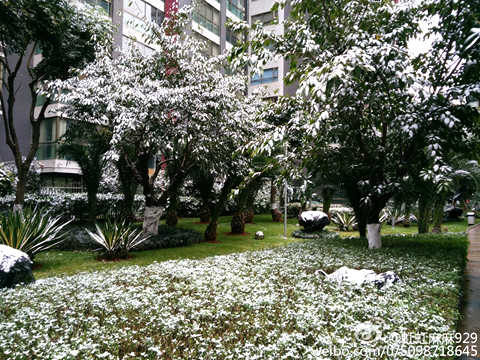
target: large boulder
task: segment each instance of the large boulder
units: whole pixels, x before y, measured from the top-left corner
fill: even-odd
[[[32,262],[26,253],[23,252],[5,245],[0,245],[0,288],[12,287],[21,283],[30,283],[35,281],[32,272]]]
[[[376,274],[373,270],[361,269],[362,270],[353,269],[343,266],[334,272],[328,275],[322,272],[326,277],[327,279],[335,281],[341,283],[346,282],[351,284],[360,285],[370,283],[375,285],[379,288],[388,287],[401,280],[393,271],[388,271],[384,273]]]
[[[303,226],[304,230],[308,232],[313,231],[317,231],[324,230],[322,229],[330,223],[328,215],[323,212],[319,211],[303,211],[298,217],[299,225]]]

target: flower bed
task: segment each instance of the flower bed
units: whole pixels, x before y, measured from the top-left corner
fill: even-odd
[[[0,359],[50,358],[83,359],[95,358],[200,359],[374,359],[430,358],[426,356],[381,355],[367,357],[359,351],[373,351],[394,344],[393,337],[396,333],[425,334],[443,334],[455,330],[461,275],[465,259],[465,238],[462,234],[436,237],[384,237],[385,249],[370,252],[360,240],[331,238],[294,244],[284,248],[191,260],[170,261],[143,267],[134,266],[108,272],[86,273],[64,278],[50,278],[29,286],[0,291]],[[317,270],[322,269],[329,273],[344,265],[355,268],[369,268],[378,272],[395,270],[403,281],[385,289],[368,286],[361,287],[324,280]],[[452,345],[443,336],[441,345]],[[365,335],[365,328],[376,336]],[[341,355],[333,355],[341,350]]]

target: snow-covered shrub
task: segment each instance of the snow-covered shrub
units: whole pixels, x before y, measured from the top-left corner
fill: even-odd
[[[256,195],[254,206],[256,215],[257,214],[270,213],[271,205],[270,200],[270,196],[271,186],[270,181],[265,181],[263,185],[261,186]]]
[[[40,161],[33,160],[27,177],[26,188],[26,192],[31,193],[39,193],[41,186],[41,180],[40,178],[41,168],[43,165]],[[17,169],[15,163],[12,161],[3,163],[3,167],[6,172],[13,174],[14,179],[13,184],[13,189],[17,188],[16,187],[17,181]]]
[[[4,165],[0,163],[0,196],[5,196],[14,192],[15,178],[15,174],[8,169],[6,169]]]
[[[301,204],[296,202],[294,203],[289,203],[287,206],[287,214],[288,218],[297,218],[300,213],[302,212]]]
[[[199,216],[200,210],[202,205],[201,200],[196,197],[192,196],[180,196],[177,211],[177,215],[181,217],[197,217]]]
[[[99,186],[99,193],[120,193],[120,187],[118,171],[113,161],[109,161],[103,170],[102,175]]]
[[[54,194],[26,194],[25,199],[25,206],[36,207],[48,209],[49,212],[54,215],[62,215],[78,219],[82,219],[86,217],[88,213],[87,193],[58,193]],[[105,216],[111,214],[116,214],[120,212],[123,195],[107,193],[105,194],[97,194],[97,216]],[[0,211],[7,211],[12,208],[15,198],[12,194],[4,197],[0,197]],[[135,195],[134,207],[135,213],[142,214],[144,207],[144,199],[143,195]]]
[[[441,235],[437,238],[421,237],[384,237],[386,248],[373,252],[365,248],[361,240],[337,238],[293,244],[287,247],[205,258],[201,260],[179,260],[157,263],[147,266],[132,266],[106,272],[83,273],[74,276],[42,279],[31,285],[13,290],[0,290],[0,359],[100,359],[234,359],[239,360],[300,359],[304,360],[325,359],[359,360],[368,359],[424,360],[435,358],[421,352],[406,354],[413,345],[409,340],[421,342],[436,334],[440,347],[453,346],[453,340],[447,336],[456,332],[456,322],[459,316],[457,305],[460,293],[464,252],[459,246],[458,237]],[[343,266],[358,269],[370,269],[378,273],[393,270],[403,281],[381,290],[373,285],[358,286],[328,281],[318,274],[318,269],[331,273]],[[358,337],[358,331],[367,327],[374,329],[378,337],[369,341]],[[374,350],[392,351],[394,356],[376,356]],[[329,350],[342,350],[342,355],[330,355]]]

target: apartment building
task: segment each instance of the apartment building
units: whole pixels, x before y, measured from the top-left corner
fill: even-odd
[[[290,96],[295,94],[297,87],[295,84],[287,85],[284,81],[284,77],[288,71],[289,65],[287,61],[281,57],[265,64],[263,68],[263,73],[253,75],[250,80],[249,90],[249,94],[261,87],[265,89],[266,94],[265,98],[273,101],[280,96]],[[289,15],[291,9],[288,1],[286,7],[277,11],[271,11],[276,0],[249,0],[248,9],[248,20],[251,25],[257,22],[262,23],[267,31],[271,31],[277,34],[283,34],[284,28],[282,23]]]
[[[179,8],[188,5],[192,5],[192,0],[74,0],[85,2],[99,6],[110,16],[115,27],[114,42],[117,49],[125,50],[132,46],[137,46],[145,55],[155,50],[145,40],[145,35],[142,29],[145,22],[150,21],[161,24],[165,16]],[[42,186],[45,189],[60,189],[66,191],[82,191],[82,174],[78,164],[70,159],[58,156],[58,147],[57,140],[65,133],[69,120],[62,118],[59,109],[59,104],[51,104],[47,109],[46,118],[42,125],[40,137],[40,144],[37,154],[37,159],[40,166]],[[236,20],[246,19],[248,7],[247,0],[196,0],[192,22],[189,31],[195,38],[206,42],[205,54],[209,56],[215,56],[231,48],[238,39],[233,33],[226,28],[227,19]],[[30,104],[30,96],[27,88],[19,90],[18,97],[20,105],[15,108],[15,115],[18,120],[17,130],[22,143],[21,150],[25,153],[30,143],[31,133],[28,117],[28,106],[22,106],[20,98],[24,100],[24,104]],[[13,156],[5,141],[4,131],[0,131],[0,162],[13,161]],[[36,111],[39,111],[45,99],[38,98]],[[32,61],[42,60],[39,52]],[[28,84],[28,73],[22,75],[25,79],[24,83]]]

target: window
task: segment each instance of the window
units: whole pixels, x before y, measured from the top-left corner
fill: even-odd
[[[40,132],[39,147],[37,152],[37,156],[38,160],[47,160],[60,158],[57,156],[58,146],[57,140],[64,135],[67,128],[68,121],[64,119],[53,117],[55,118],[45,118],[42,122],[40,126]]]
[[[226,31],[226,41],[234,45],[241,41],[241,35],[239,34],[237,34],[231,30],[227,28]]]
[[[146,56],[151,55],[154,51],[155,50],[141,43],[131,39],[125,36],[122,36],[122,52],[126,53],[129,52],[132,47],[132,46],[139,50],[142,54]]]
[[[110,17],[112,13],[111,5],[111,1],[109,0],[86,0],[86,2],[93,6],[98,6],[104,10]]]
[[[227,6],[228,10],[241,19],[244,19],[245,15],[245,1],[243,0],[228,0],[227,2]]]
[[[253,24],[257,22],[259,22],[265,25],[269,25],[274,23],[276,20],[278,16],[276,12],[271,11],[269,12],[260,14],[252,16],[251,19],[251,23]]]
[[[123,21],[124,27],[140,32],[144,32],[146,29],[146,25],[144,21],[137,17],[133,16],[128,13],[124,13],[123,16]]]
[[[210,40],[198,33],[194,31],[192,33],[193,37],[199,41],[203,42],[205,44],[205,48],[201,51],[205,56],[210,57],[216,56],[220,54],[220,49],[219,45],[216,44]]]
[[[215,34],[219,35],[220,15],[219,11],[214,8],[210,5],[205,2],[206,1],[201,1],[198,5],[194,12],[193,17],[195,21]]]
[[[278,68],[272,68],[268,69],[265,69],[263,73],[264,74],[254,74],[251,80],[251,84],[254,85],[265,84],[273,82],[278,81]]]
[[[144,1],[140,0],[124,0],[124,10],[129,12],[137,17],[144,18],[146,15],[146,4]]]
[[[160,10],[152,6],[151,7],[151,21],[155,23],[160,26],[162,23],[164,19],[164,13]]]

